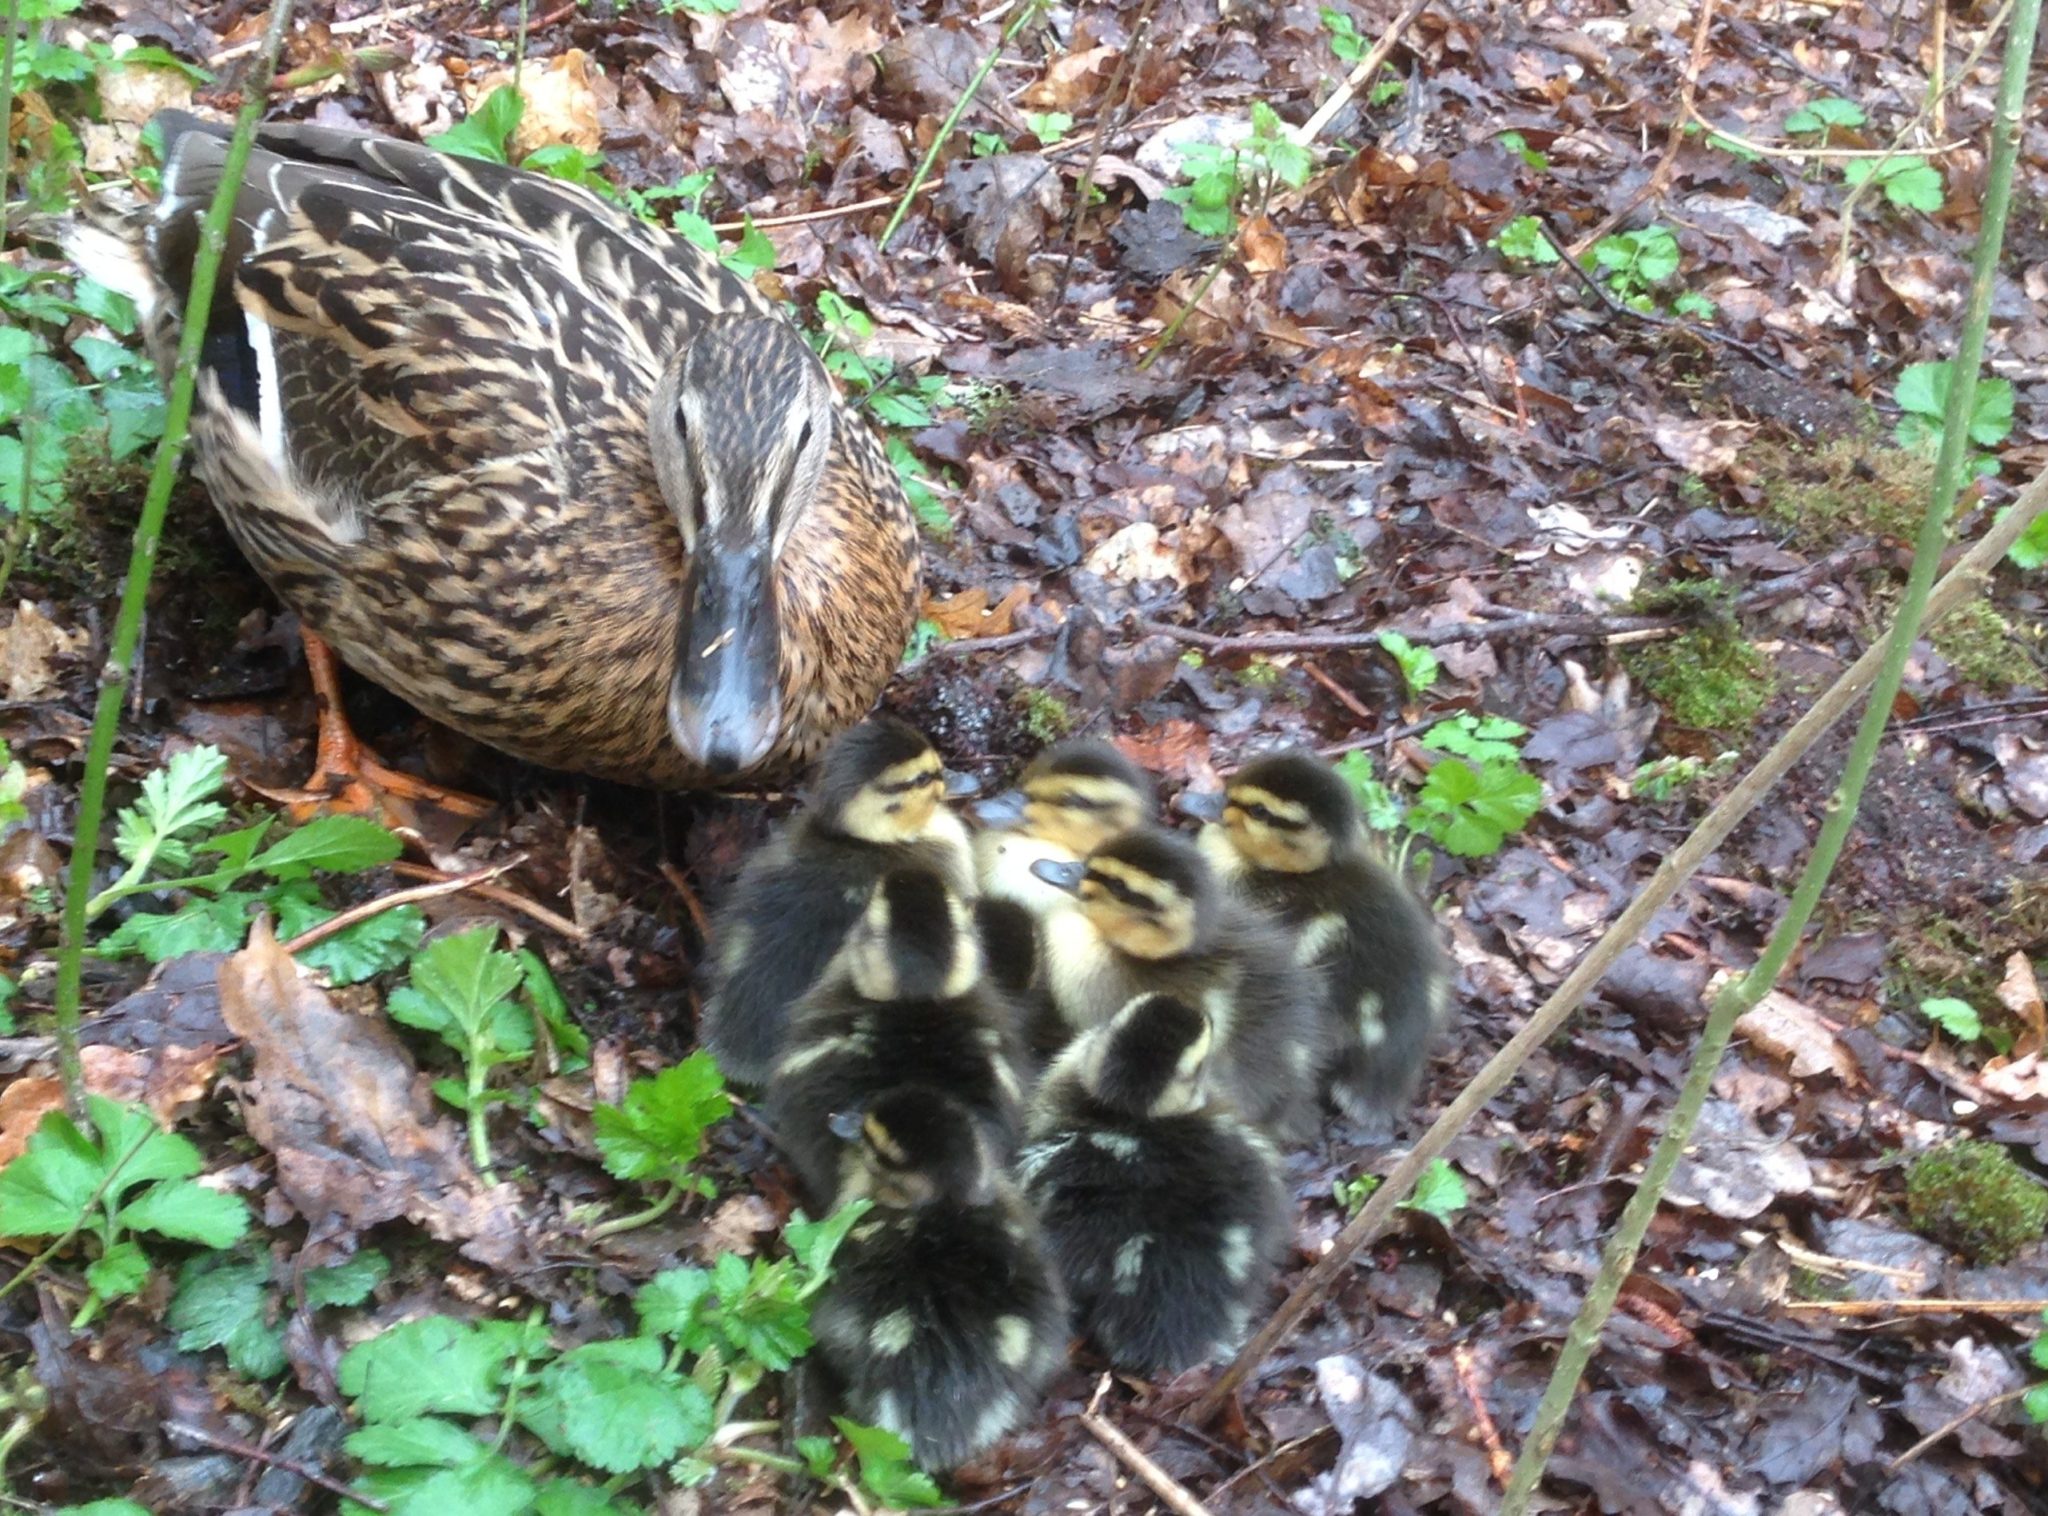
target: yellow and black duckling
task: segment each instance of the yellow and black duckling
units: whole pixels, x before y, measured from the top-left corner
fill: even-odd
[[[823,979],[794,1006],[781,1056],[768,1080],[767,1115],[811,1202],[822,1213],[836,1203],[846,1151],[830,1128],[836,1113],[859,1109],[888,1088],[911,1082],[945,1089],[975,1118],[993,1160],[1004,1163],[1015,1149],[1023,1100],[1015,1005],[987,978],[974,913],[938,873],[926,868],[893,870],[882,879]]]
[[[817,983],[887,873],[905,867],[934,870],[955,893],[970,897],[976,892],[971,849],[965,826],[942,802],[946,793],[971,787],[971,782],[947,773],[926,737],[902,721],[877,716],[840,735],[828,750],[803,808],[743,870],[714,926],[712,971],[699,1034],[729,1080],[755,1086],[764,1081],[779,1055],[791,1007]]]
[[[949,1469],[987,1448],[1029,1416],[1066,1354],[1069,1311],[1030,1209],[988,1151],[971,1111],[944,1091],[914,1084],[881,1094],[862,1110],[842,1113],[835,1127],[849,1140],[846,1192],[874,1201],[834,1258],[832,1278],[812,1312],[817,1364],[826,1388],[859,1419],[904,1436],[920,1465]]]
[[[1295,936],[1297,960],[1323,975],[1327,1093],[1352,1119],[1380,1124],[1411,1096],[1427,1061],[1430,1041],[1445,1017],[1452,983],[1451,967],[1432,915],[1394,873],[1372,856],[1350,786],[1328,766],[1305,752],[1288,752],[1257,759],[1235,771],[1221,795],[1183,796],[1180,807],[1211,821],[1199,837],[1204,852],[1240,897],[1278,916]]]
[[[968,811],[980,828],[974,844],[982,891],[988,898],[1011,900],[1040,916],[1071,906],[1070,896],[1036,876],[1031,865],[1042,858],[1076,862],[1098,845],[1119,833],[1157,822],[1157,786],[1153,777],[1108,742],[1075,738],[1046,749],[1027,766],[1013,789],[975,802]]]
[[[1041,859],[1033,865],[1040,878],[1074,893],[1080,909],[1050,917],[1044,941],[1046,983],[1056,1010],[1075,1034],[1103,1024],[1138,995],[1173,995],[1205,1013],[1214,1029],[1216,1088],[1239,1110],[1266,1130],[1296,1136],[1313,1120],[1313,1073],[1321,1065],[1316,982],[1297,962],[1280,923],[1226,894],[1195,844],[1162,831],[1142,830],[1124,833],[1097,847],[1081,863]]]
[[[232,534],[263,578],[344,661],[442,723],[527,761],[657,788],[703,788],[791,773],[870,709],[901,657],[920,600],[921,562],[915,520],[883,450],[792,325],[714,256],[565,181],[377,136],[306,125],[265,125],[244,172],[206,338],[190,433],[195,464]],[[162,193],[155,205],[72,225],[65,238],[86,272],[137,300],[151,353],[169,371],[204,214],[225,171],[227,127],[164,111]],[[345,753],[345,725],[322,757]]]
[[[1210,1091],[1211,1026],[1203,1012],[1169,995],[1146,995],[1133,1000],[1109,1023],[1083,1035],[1053,1064],[1034,1100],[1017,1172],[1045,1230],[1049,1252],[1074,1305],[1077,1324],[1118,1368],[1144,1375],[1168,1374],[1234,1351],[1271,1284],[1288,1231],[1288,1203],[1274,1144]]]

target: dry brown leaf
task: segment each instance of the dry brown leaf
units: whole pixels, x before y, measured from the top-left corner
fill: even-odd
[[[1853,1081],[1858,1069],[1855,1060],[1816,1011],[1782,992],[1771,992],[1736,1022],[1735,1031],[1769,1054],[1788,1061],[1791,1074],[1802,1079],[1829,1072],[1846,1083]]]
[[[1100,77],[1107,77],[1120,55],[1119,49],[1104,45],[1069,54],[1053,61],[1042,78],[1025,89],[1018,98],[1023,105],[1042,110],[1069,110],[1093,97]]]
[[[239,1088],[247,1129],[275,1158],[278,1189],[320,1236],[337,1228],[358,1229],[405,1216],[440,1240],[460,1240],[465,1254],[490,1266],[516,1268],[532,1263],[531,1244],[511,1186],[486,1187],[469,1165],[459,1129],[438,1113],[427,1083],[394,1031],[381,1020],[346,1013],[301,975],[263,920],[258,922],[247,948],[226,960],[220,971],[222,1013],[227,1026],[250,1045],[255,1071]]]
[[[990,606],[987,588],[977,586],[942,600],[926,599],[923,615],[937,624],[948,639],[957,640],[976,637],[1004,635],[1011,631],[1015,613],[1031,600],[1029,585],[1017,584],[996,604]]]
[[[519,83],[525,106],[511,142],[514,161],[549,145],[568,144],[590,154],[598,151],[603,141],[599,115],[606,104],[616,102],[617,88],[592,67],[588,53],[572,48],[548,59],[544,65],[528,64]],[[513,83],[511,71],[495,71],[464,86],[472,110],[497,87]]]
[[[4,697],[9,701],[31,701],[48,691],[54,683],[52,662],[75,653],[86,641],[84,633],[64,630],[42,614],[31,601],[20,601],[11,625],[0,629],[0,684],[4,684]]]
[[[1725,420],[1699,421],[1673,415],[1656,417],[1651,429],[1652,440],[1665,456],[1703,478],[1729,471],[1757,430],[1754,424]]]
[[[58,1079],[23,1075],[14,1079],[0,1090],[0,1169],[20,1155],[47,1113],[63,1104],[63,1086]]]
[[[2031,1054],[2007,1061],[1994,1059],[1978,1072],[1975,1082],[1984,1090],[1997,1097],[2016,1103],[2037,1104],[2048,1100],[2048,1065],[2043,1064],[2040,1054]]]
[[[1267,216],[1261,215],[1246,220],[1241,231],[1241,247],[1246,268],[1255,273],[1273,272],[1286,267],[1287,246],[1285,237]]]
[[[2048,1043],[2048,1007],[2044,1007],[2043,995],[2031,962],[2025,953],[2015,951],[2007,960],[2005,973],[1996,993],[2001,1006],[2022,1023],[2025,1030],[2015,1041],[2013,1053],[2017,1058],[2040,1053]]]
[[[1112,739],[1119,750],[1141,766],[1164,777],[1181,781],[1198,790],[1219,790],[1223,784],[1212,763],[1210,733],[1196,722],[1184,719],[1172,719],[1151,727],[1143,735],[1118,735]]]
[[[190,1047],[170,1042],[158,1047],[132,1051],[104,1044],[93,1044],[80,1049],[87,1090],[119,1101],[144,1103],[163,1124],[174,1125],[189,1114],[205,1096],[218,1072],[223,1046]]]

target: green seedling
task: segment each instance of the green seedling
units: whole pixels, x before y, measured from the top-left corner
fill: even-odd
[[[1271,107],[1259,101],[1251,108],[1252,132],[1234,148],[1197,142],[1179,148],[1182,171],[1191,182],[1166,190],[1166,199],[1181,205],[1187,227],[1202,236],[1227,237],[1235,230],[1240,208],[1253,197],[1264,198],[1276,183],[1299,189],[1313,172],[1314,158],[1309,148],[1294,142]]]
[[[194,1257],[184,1265],[164,1323],[179,1334],[178,1346],[193,1353],[221,1347],[232,1371],[246,1378],[262,1380],[281,1374],[287,1365],[283,1321],[289,1309],[290,1274],[270,1257],[217,1252]],[[389,1274],[390,1264],[383,1254],[367,1249],[338,1264],[301,1270],[297,1281],[307,1310],[360,1306]]]
[[[1723,777],[1739,762],[1739,754],[1728,750],[1709,760],[1686,756],[1668,755],[1639,766],[1631,778],[1631,787],[1636,794],[1656,803],[1662,803],[1695,784]]]
[[[1440,843],[1449,853],[1464,857],[1485,857],[1499,850],[1508,835],[1521,829],[1542,806],[1542,783],[1514,760],[1491,759],[1474,766],[1458,758],[1446,758],[1432,767],[1409,812],[1407,825]]]
[[[1539,266],[1557,263],[1561,259],[1556,249],[1545,235],[1537,218],[1531,214],[1509,219],[1488,243],[1506,258]]]
[[[1817,136],[1825,140],[1835,129],[1852,130],[1866,125],[1866,116],[1861,107],[1851,101],[1834,97],[1820,97],[1793,111],[1785,120],[1784,129],[1790,136]]]
[[[1940,171],[1917,155],[1901,154],[1883,158],[1851,159],[1844,166],[1844,180],[1853,187],[1875,181],[1889,203],[1900,209],[1932,214],[1939,211],[1945,202],[1945,184]]]
[[[1957,1040],[1964,1042],[1976,1041],[1984,1035],[1984,1027],[1978,1012],[1966,1001],[1952,997],[1930,997],[1919,1000],[1918,1008],[1925,1017]]]
[[[1408,1199],[1400,1202],[1397,1208],[1418,1211],[1446,1224],[1469,1204],[1468,1188],[1463,1177],[1447,1159],[1439,1158],[1432,1161],[1419,1178],[1414,1191]]]
[[[733,1105],[712,1055],[700,1050],[658,1075],[634,1081],[619,1106],[599,1104],[592,1113],[596,1139],[606,1171],[619,1180],[658,1187],[657,1199],[643,1211],[593,1228],[591,1236],[611,1235],[646,1225],[669,1211],[686,1192],[709,1197],[716,1191],[708,1178],[693,1172],[709,1129],[728,1115]]]
[[[1366,40],[1359,32],[1355,21],[1350,15],[1331,6],[1323,6],[1318,14],[1329,37],[1331,52],[1342,63],[1354,65],[1362,60],[1368,48]]]
[[[1382,631],[1378,636],[1379,646],[1396,662],[1410,697],[1419,697],[1435,685],[1441,673],[1441,663],[1430,649],[1415,644],[1401,633],[1393,631]]]
[[[1913,363],[1901,372],[1893,397],[1904,413],[1894,429],[1899,447],[1931,457],[1941,450],[1952,378],[1949,361]],[[2015,395],[2011,381],[1997,376],[1980,377],[1972,393],[1971,414],[1966,430],[1970,441],[1976,448],[1991,449],[2005,442],[2013,431]],[[1974,461],[1978,473],[1987,476],[1997,473],[1996,459],[1979,454]]]

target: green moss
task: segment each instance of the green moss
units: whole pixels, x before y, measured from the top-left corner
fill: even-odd
[[[1998,1143],[1962,1139],[1924,1153],[1914,1160],[1907,1172],[1907,1213],[1913,1230],[1980,1263],[2003,1263],[2028,1244],[2040,1239],[2048,1222],[2048,1192]]]
[[[1270,689],[1277,685],[1284,672],[1280,666],[1263,658],[1254,657],[1250,663],[1236,672],[1236,679],[1243,685],[1257,689]]]
[[[1039,744],[1049,744],[1058,740],[1072,730],[1075,723],[1071,710],[1061,698],[1049,691],[1035,687],[1022,690],[1018,697],[1026,731]]]
[[[1663,642],[1647,644],[1624,655],[1625,664],[1634,677],[1682,727],[1740,734],[1750,729],[1776,691],[1776,671],[1750,643],[1724,629],[1701,627]]]
[[[1821,447],[1761,442],[1745,455],[1744,463],[1758,475],[1765,516],[1790,532],[1794,544],[1807,551],[1826,551],[1839,547],[1845,538],[1866,533],[1910,542],[1917,533],[1932,486],[1932,460],[1871,440],[1844,437]]]
[[[1990,603],[1979,600],[1965,603],[1942,620],[1931,635],[1932,646],[1965,682],[1988,693],[2001,691],[2015,685],[2039,685],[2043,680],[2039,660],[2029,643],[2039,646],[2040,636],[2038,629],[2028,638]]]

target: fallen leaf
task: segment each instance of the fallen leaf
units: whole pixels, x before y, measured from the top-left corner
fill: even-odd
[[[1118,734],[1112,741],[1125,756],[1155,774],[1206,790],[1223,787],[1212,760],[1210,733],[1198,723],[1185,719],[1172,719],[1151,727],[1141,734]]]
[[[1041,110],[1070,110],[1092,98],[1098,86],[1098,77],[1110,71],[1121,56],[1120,49],[1104,45],[1066,54],[1052,61],[1041,78],[1023,90],[1018,100],[1024,105]]]
[[[40,612],[32,602],[22,600],[10,625],[0,629],[0,685],[4,685],[4,699],[14,702],[33,700],[54,686],[53,662],[76,653],[86,643],[85,633],[65,631]]]
[[[1736,1021],[1735,1031],[1762,1050],[1789,1062],[1791,1075],[1802,1079],[1829,1072],[1846,1083],[1852,1081],[1858,1068],[1855,1060],[1817,1011],[1782,992],[1773,991]]]
[[[46,1114],[63,1104],[63,1085],[58,1079],[24,1075],[14,1079],[0,1090],[0,1169],[22,1152]]]
[[[1804,1194],[1814,1186],[1812,1166],[1792,1141],[1766,1136],[1749,1114],[1727,1100],[1713,1099],[1703,1108],[1689,1148],[1674,1173],[1665,1199],[1677,1207],[1703,1206],[1715,1215],[1734,1220],[1748,1219],[1768,1209],[1780,1196]]]
[[[1240,232],[1240,245],[1247,268],[1254,273],[1274,272],[1287,266],[1287,245],[1285,237],[1267,216],[1262,215],[1247,219]]]
[[[1730,470],[1757,429],[1753,424],[1724,420],[1694,420],[1673,415],[1656,417],[1651,429],[1652,440],[1666,457],[1704,478]]]
[[[567,144],[588,153],[597,153],[603,141],[599,115],[606,104],[616,104],[616,87],[592,68],[589,54],[573,47],[547,60],[541,67],[529,62],[519,82],[525,106],[511,143],[515,160],[549,145]],[[509,70],[486,75],[474,88],[471,106],[480,103],[496,87],[513,83]]]
[[[2043,995],[2030,959],[2025,953],[2015,952],[2007,959],[2005,973],[1996,992],[1999,1003],[2025,1027],[2024,1033],[2016,1039],[2013,1051],[2017,1057],[2040,1053],[2048,1043],[2048,1007],[2044,1007]]]
[[[923,612],[925,617],[937,623],[947,638],[955,640],[976,637],[1005,635],[1012,630],[1015,613],[1031,600],[1031,588],[1021,583],[1012,587],[999,602],[990,606],[987,588],[976,586],[943,600],[927,599]]]

